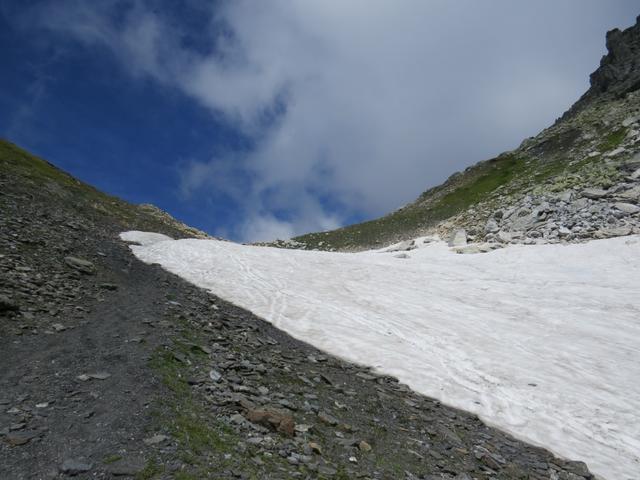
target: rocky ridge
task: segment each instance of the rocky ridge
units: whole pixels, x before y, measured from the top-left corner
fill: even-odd
[[[623,100],[607,103],[606,107],[585,109],[559,126],[544,132],[534,139],[525,141],[515,154],[526,156],[528,163],[545,161],[544,144],[569,133],[579,136],[563,154],[568,160],[566,170],[558,172],[542,184],[536,184],[535,179],[527,185],[517,185],[515,195],[500,187],[485,201],[437,226],[436,232],[448,239],[459,229],[465,229],[471,242],[481,243],[477,248],[496,248],[509,243],[539,244],[584,241],[640,233],[640,92],[632,92]],[[612,132],[603,139],[598,133],[603,127]]]
[[[640,232],[640,110],[640,16],[635,25],[623,31],[613,30],[607,34],[608,54],[603,57],[600,67],[591,75],[591,88],[565,115],[535,137],[527,139],[516,149],[452,175],[446,182],[425,192],[414,202],[382,218],[332,231],[309,234],[272,244],[279,247],[328,250],[359,250],[375,248],[426,235],[437,235],[452,243],[457,231],[464,230],[471,247],[459,249],[462,253],[486,251],[512,243],[535,244],[582,241]]]

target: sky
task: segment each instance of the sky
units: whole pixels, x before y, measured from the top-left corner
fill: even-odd
[[[539,0],[535,2],[453,0],[250,0],[104,0],[96,3],[79,0],[0,0],[0,135],[100,189],[135,203],[153,203],[185,222],[215,235],[245,242],[285,238],[312,231],[330,229],[383,215],[409,202],[456,171],[510,149],[552,123],[588,88],[588,78],[605,52],[605,31],[630,26],[640,12],[640,0]]]

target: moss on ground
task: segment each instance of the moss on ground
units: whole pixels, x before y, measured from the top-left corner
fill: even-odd
[[[464,173],[452,176],[445,184],[425,192],[416,202],[382,218],[328,232],[323,232],[304,235],[293,239],[312,248],[331,249],[358,249],[392,242],[400,235],[410,236],[451,217],[486,199],[500,187],[505,186],[527,170],[527,166],[524,158],[509,153],[467,169]]]
[[[113,455],[109,455],[104,458],[103,459],[103,464],[108,465],[116,462],[122,459],[122,456],[115,454]]]
[[[607,135],[604,139],[602,143],[598,145],[598,150],[601,152],[606,152],[614,149],[620,145],[624,139],[627,133],[628,129],[626,128],[621,128]]]
[[[164,467],[155,460],[149,460],[146,465],[144,469],[135,476],[135,480],[151,480],[164,472]]]
[[[172,474],[177,479],[215,479],[220,470],[241,466],[248,479],[257,480],[264,478],[264,471],[277,471],[277,463],[285,461],[279,457],[263,458],[264,466],[260,467],[250,460],[251,455],[245,457],[237,449],[237,445],[245,439],[210,412],[201,398],[194,394],[187,380],[193,373],[196,366],[205,366],[209,356],[196,346],[206,344],[206,340],[183,318],[173,319],[181,328],[180,338],[175,339],[172,346],[159,348],[150,360],[151,367],[167,388],[168,393],[162,400],[155,417],[158,428],[169,433],[171,437],[178,445],[176,456],[184,463],[184,469]],[[145,474],[140,480],[152,479],[164,471],[160,463],[156,459],[149,464]]]
[[[24,187],[24,195],[29,195],[34,189],[42,191],[62,205],[66,205],[86,218],[98,221],[107,218],[111,221],[119,222],[122,226],[122,230],[129,230],[136,229],[164,233],[177,237],[185,236],[184,232],[176,230],[166,223],[138,207],[118,198],[106,194],[64,172],[48,162],[32,154],[4,139],[0,139],[0,177],[6,176],[11,180],[21,180],[14,183]]]

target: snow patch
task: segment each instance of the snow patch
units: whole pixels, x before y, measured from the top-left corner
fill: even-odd
[[[173,239],[168,236],[163,234],[150,232],[132,231],[120,233],[120,238],[124,241],[138,244],[142,246],[147,246],[155,244],[160,242],[167,241],[172,241]]]
[[[140,232],[128,232],[122,236],[144,244],[130,246],[137,257],[148,263],[158,263],[175,274],[259,315],[291,335],[348,360],[377,368],[382,373],[393,375],[417,391],[473,413],[524,440],[549,448],[560,456],[585,461],[593,472],[610,480],[633,480],[640,476],[640,237],[625,237],[568,245],[513,246],[480,255],[455,255],[443,242],[423,243],[401,262],[394,252],[333,253],[247,246],[213,240],[154,241]]]

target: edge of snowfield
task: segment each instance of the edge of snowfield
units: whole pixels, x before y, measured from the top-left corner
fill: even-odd
[[[416,242],[421,248],[399,255],[391,251],[336,253],[249,246],[213,240],[172,240],[168,237],[140,232],[125,232],[121,239],[141,243],[130,248],[145,263],[158,263],[171,272],[262,317],[293,336],[346,360],[374,367],[379,372],[397,377],[416,391],[478,415],[483,420],[529,442],[548,448],[558,455],[587,463],[593,473],[609,480],[638,480],[640,471],[640,235],[565,245],[513,246],[483,254],[457,256],[441,242]]]

